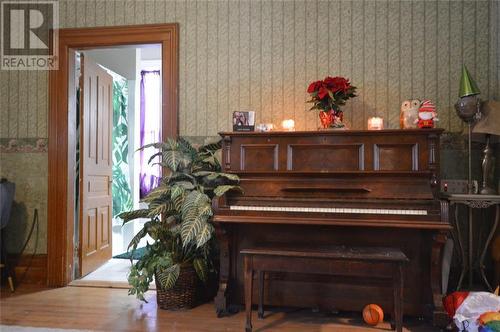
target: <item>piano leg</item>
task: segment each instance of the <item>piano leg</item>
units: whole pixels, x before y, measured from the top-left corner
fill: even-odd
[[[263,300],[264,294],[264,271],[259,271],[259,291],[258,310],[258,317],[259,319],[263,319],[264,317]]]
[[[445,328],[449,322],[449,318],[443,306],[443,296],[444,296],[442,288],[442,270],[443,248],[448,236],[444,231],[434,235],[433,240],[431,256],[430,278],[433,301],[433,325],[440,328]]]
[[[229,246],[229,242],[226,231],[220,224],[216,223],[215,225],[215,233],[219,243],[220,257],[220,262],[219,285],[218,291],[216,297],[214,298],[214,302],[216,313],[219,318],[229,313],[228,290],[230,263]]]

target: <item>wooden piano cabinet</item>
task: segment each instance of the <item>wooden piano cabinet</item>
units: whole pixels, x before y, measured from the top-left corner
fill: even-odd
[[[217,314],[222,315],[243,304],[243,262],[239,254],[241,249],[262,246],[314,248],[327,248],[341,245],[350,246],[391,247],[400,249],[409,259],[404,271],[404,314],[429,317],[436,325],[445,326],[448,320],[442,306],[441,271],[443,247],[450,227],[446,203],[436,198],[439,187],[439,137],[441,129],[426,130],[408,130],[242,133],[220,133],[223,138],[222,163],[225,171],[239,175],[244,193],[229,193],[214,202],[214,223],[220,248],[220,273],[219,288],[215,301]],[[266,273],[264,304],[274,306],[317,307],[328,309],[361,311],[367,303],[378,303],[387,312],[392,312],[392,287],[384,281],[373,277],[367,264],[365,274],[358,277],[296,274],[278,273]],[[353,268],[346,262],[346,269]]]
[[[379,229],[357,229],[350,227],[313,227],[293,225],[284,230],[280,225],[244,225],[225,227],[217,224],[219,239],[225,238],[221,244],[220,288],[214,303],[218,314],[230,311],[230,305],[241,305],[243,301],[243,264],[238,253],[242,248],[274,244],[278,246],[294,245],[313,248],[319,246],[325,248],[336,245],[381,247],[390,245],[403,251],[410,261],[405,268],[405,297],[404,310],[405,314],[443,320],[444,310],[442,306],[441,277],[441,254],[445,239],[445,234],[409,229],[396,230],[383,228]],[[380,304],[386,313],[392,311],[391,285],[372,280],[370,271],[366,269],[366,275],[355,280],[349,278],[291,274],[267,274],[269,279],[264,292],[264,304],[278,306],[317,307],[354,311],[361,311],[366,304],[373,303]]]

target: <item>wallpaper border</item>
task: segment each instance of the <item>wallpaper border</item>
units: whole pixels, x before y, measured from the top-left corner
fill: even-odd
[[[48,138],[24,138],[20,139],[16,138],[0,138],[0,153],[44,153],[48,152]]]

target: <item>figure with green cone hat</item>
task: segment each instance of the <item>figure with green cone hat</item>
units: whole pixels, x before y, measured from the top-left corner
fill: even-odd
[[[468,123],[472,123],[479,119],[480,115],[480,98],[477,96],[481,93],[475,82],[472,78],[464,63],[462,69],[462,73],[460,82],[459,95],[459,99],[455,105],[456,110],[459,117],[464,121]]]
[[[480,91],[476,83],[472,78],[464,63],[462,70],[462,74],[460,82],[459,95],[460,98],[468,96],[480,94]]]
[[[473,190],[472,185],[472,179],[471,166],[472,162],[471,157],[471,146],[472,124],[481,117],[480,109],[481,103],[479,96],[480,91],[464,64],[462,70],[459,93],[459,99],[455,105],[455,107],[457,114],[463,121],[467,123],[468,129],[468,193],[472,194]],[[469,278],[471,278],[471,274],[469,274]]]

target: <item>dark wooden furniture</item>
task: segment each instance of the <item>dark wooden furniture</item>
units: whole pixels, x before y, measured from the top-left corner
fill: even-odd
[[[220,245],[220,271],[219,290],[215,300],[216,311],[220,315],[243,303],[243,262],[239,255],[241,248],[299,246],[311,249],[335,247],[340,245],[356,247],[392,247],[401,250],[410,261],[405,270],[405,314],[432,317],[436,325],[446,325],[447,317],[442,305],[442,290],[441,279],[442,249],[451,226],[448,221],[448,202],[437,199],[439,188],[439,141],[440,129],[414,130],[283,132],[259,133],[221,133],[223,140],[222,158],[224,171],[240,175],[244,195],[232,191],[214,203],[216,232]],[[270,273],[264,292],[265,305],[308,307],[360,311],[367,303],[377,303],[387,312],[392,312],[392,301],[385,296],[391,289],[386,284],[374,279],[367,263],[362,274],[355,280],[351,277],[335,277],[324,275],[289,274],[285,272]]]
[[[451,219],[454,224],[454,229],[455,241],[458,245],[462,269],[456,290],[462,289],[462,283],[466,273],[468,277],[468,285],[467,289],[473,289],[473,280],[474,270],[479,270],[483,283],[491,293],[499,285],[490,284],[486,276],[484,260],[500,220],[500,195],[468,194],[446,194],[442,197],[449,201]],[[485,220],[474,220],[473,217],[472,209],[485,209],[493,206],[495,207],[495,216],[485,242],[481,244],[475,244],[473,240],[474,227],[479,227],[484,233],[487,228]],[[464,234],[458,219],[458,211],[459,205],[465,205],[468,209],[468,231]],[[480,255],[474,255],[475,251],[481,248]]]
[[[342,246],[325,250],[298,250],[298,248],[285,249],[273,248],[256,248],[244,249],[240,252],[244,257],[244,277],[246,324],[246,332],[252,332],[251,316],[253,281],[254,270],[259,273],[259,299],[258,304],[259,317],[263,318],[263,303],[262,299],[264,283],[263,272],[278,272],[350,276],[358,277],[366,275],[366,268],[370,269],[373,278],[387,278],[392,281],[393,301],[393,319],[395,328],[398,332],[402,332],[403,322],[403,264],[409,260],[399,249],[362,247],[358,248],[346,247]]]

